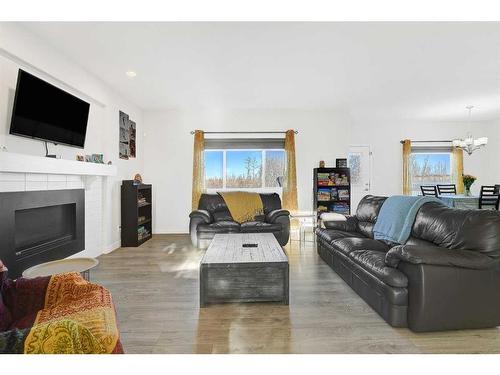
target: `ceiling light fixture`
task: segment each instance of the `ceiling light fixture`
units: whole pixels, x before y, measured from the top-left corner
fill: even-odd
[[[133,78],[137,76],[137,73],[133,71],[127,71],[126,74],[129,78]]]
[[[470,132],[464,139],[454,139],[452,142],[453,146],[460,148],[465,151],[470,155],[476,150],[484,146],[488,143],[488,137],[483,137],[475,139]],[[472,127],[471,120],[471,112],[474,106],[470,105],[466,107],[469,112],[469,126]]]

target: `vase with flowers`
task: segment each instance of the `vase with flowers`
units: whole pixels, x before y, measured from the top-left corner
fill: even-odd
[[[471,196],[471,194],[470,190],[471,186],[477,178],[474,176],[470,175],[466,174],[468,175],[463,175],[463,177],[462,178],[465,189],[465,195],[467,196]]]

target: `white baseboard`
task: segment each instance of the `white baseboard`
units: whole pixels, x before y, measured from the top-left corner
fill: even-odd
[[[104,254],[108,254],[121,247],[121,241],[117,241],[109,245],[105,246],[102,252]]]
[[[153,235],[158,234],[178,234],[176,235],[183,234],[188,235],[189,233],[190,232],[180,231],[174,231],[163,229],[158,229],[153,232]]]

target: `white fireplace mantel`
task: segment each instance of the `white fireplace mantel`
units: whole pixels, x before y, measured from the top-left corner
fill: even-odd
[[[50,158],[0,151],[0,172],[25,173],[56,174],[70,175],[114,176],[118,173],[116,166],[103,164],[75,161],[71,160]]]

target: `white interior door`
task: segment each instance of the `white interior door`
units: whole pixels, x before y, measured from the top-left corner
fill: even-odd
[[[371,186],[371,155],[370,146],[364,145],[352,145],[349,147],[348,164],[351,175],[351,214],[355,214],[359,202],[365,195],[370,194]]]

